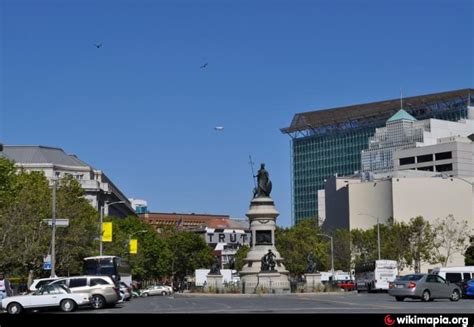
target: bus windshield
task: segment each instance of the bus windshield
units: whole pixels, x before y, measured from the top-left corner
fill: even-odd
[[[119,281],[120,277],[118,268],[120,264],[120,258],[115,256],[99,256],[95,257],[89,257],[84,259],[84,275],[104,275],[111,276],[115,279]]]

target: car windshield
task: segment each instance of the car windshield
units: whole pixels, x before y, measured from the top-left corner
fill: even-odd
[[[420,280],[423,276],[424,275],[405,275],[407,276],[403,276],[399,278],[399,280],[404,281],[416,281]]]

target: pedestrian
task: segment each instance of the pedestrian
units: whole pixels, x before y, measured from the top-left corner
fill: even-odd
[[[0,272],[0,300],[13,295],[13,292],[9,280],[4,278],[4,274]]]

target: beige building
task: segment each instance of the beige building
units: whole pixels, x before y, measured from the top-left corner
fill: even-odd
[[[473,188],[474,178],[448,177],[427,172],[405,171],[398,171],[385,176],[375,175],[369,180],[364,180],[359,177],[331,177],[326,183],[325,193],[326,201],[326,219],[323,227],[330,229],[354,229],[358,228],[365,229],[372,228],[377,222],[386,223],[390,217],[399,222],[408,222],[411,218],[422,216],[431,223],[451,215],[458,221],[468,220],[470,230],[474,230],[474,205]],[[464,257],[460,255],[455,255],[449,264],[451,266],[464,265]],[[421,267],[423,272],[433,267],[426,265]]]

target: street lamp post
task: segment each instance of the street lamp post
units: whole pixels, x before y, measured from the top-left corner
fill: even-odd
[[[359,215],[368,216],[376,219],[377,223],[377,231],[378,255],[378,260],[381,260],[381,247],[380,232],[380,228],[379,217],[374,216],[369,214],[363,213],[365,214],[359,213]]]
[[[56,193],[57,179],[53,177],[52,182],[53,180],[52,197],[52,233],[51,254],[51,272],[50,276],[51,278],[55,278],[56,277],[55,268],[56,263],[55,250],[55,245],[56,223]]]
[[[99,252],[101,257],[103,254],[103,244],[102,240],[103,234],[103,226],[104,210],[106,206],[110,206],[114,204],[123,203],[125,203],[125,201],[118,201],[110,203],[109,204],[106,200],[100,210],[100,241]]]
[[[325,234],[317,234],[317,235],[326,237],[330,239],[331,251],[331,268],[332,276],[334,279],[334,258],[333,241],[333,237]]]

